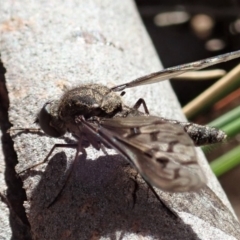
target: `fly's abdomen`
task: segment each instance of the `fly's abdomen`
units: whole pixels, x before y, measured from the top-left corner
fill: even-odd
[[[213,127],[208,126],[204,126],[193,123],[183,122],[179,122],[179,121],[162,118],[160,118],[164,121],[170,122],[174,124],[178,124],[178,125],[182,126],[185,131],[191,138],[196,146],[200,146],[222,142],[226,139],[227,136],[224,131],[221,130]]]

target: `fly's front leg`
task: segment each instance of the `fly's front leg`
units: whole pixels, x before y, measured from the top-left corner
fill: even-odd
[[[149,115],[149,111],[147,107],[146,103],[144,99],[140,98],[135,104],[133,107],[135,110],[138,110],[141,106],[142,105],[144,109],[145,113]]]
[[[73,148],[77,149],[78,145],[79,144],[55,144],[49,152],[47,156],[46,156],[44,160],[36,164],[32,165],[32,166],[25,169],[18,173],[18,175],[19,175],[24,172],[35,167],[40,165],[46,162],[55,149],[56,148]]]

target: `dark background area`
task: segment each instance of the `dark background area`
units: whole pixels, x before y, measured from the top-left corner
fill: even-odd
[[[177,0],[136,0],[138,7],[144,23],[151,37],[156,49],[165,68],[206,58],[233,51],[240,49],[240,34],[239,30],[233,27],[235,23],[240,15],[240,1],[234,0],[197,0],[188,0],[183,1]],[[181,104],[184,105],[187,103],[217,80],[212,80],[210,81],[193,82],[187,81],[172,81],[172,84]],[[183,23],[169,25],[167,26],[158,26],[154,23],[154,19],[157,14],[166,13],[173,13],[179,11],[184,12],[189,15],[189,20]],[[199,14],[209,16],[214,22],[214,24],[209,32],[207,36],[199,36],[191,25],[195,17],[201,15]],[[217,50],[210,50],[206,48],[206,44],[213,39],[219,39],[225,46]],[[228,71],[239,63],[238,59],[218,65],[217,67],[226,69]],[[200,25],[203,20],[200,20]],[[214,66],[210,68],[217,68]]]
[[[233,51],[240,49],[240,1],[234,0],[186,0],[182,1],[178,0],[136,0],[138,8],[148,32],[151,37],[157,51],[164,67],[169,67],[202,59]],[[186,104],[219,79],[205,81],[171,81],[173,87],[182,106]],[[219,180],[227,195],[239,219],[240,219],[240,189],[236,183],[240,181],[240,165],[219,178]],[[228,108],[216,113],[213,108],[190,120],[198,123],[205,124],[211,121],[213,116],[219,116],[239,105],[240,103],[239,97],[236,103],[230,104]],[[239,138],[229,143],[219,146],[206,157],[210,160],[212,155],[214,156],[216,151],[220,156],[233,147],[239,146]],[[239,63],[239,59],[234,60],[211,67],[211,69],[221,68],[227,71],[235,67]],[[205,33],[198,30],[198,25],[201,25],[206,18],[212,21],[207,22],[209,29]],[[176,22],[173,17],[176,12],[187,15],[187,20]],[[170,20],[170,24],[163,24],[156,21],[156,16],[160,15],[167,22],[166,18]],[[221,44],[214,44],[209,47],[209,43],[214,41]],[[171,24],[172,19],[174,24]]]

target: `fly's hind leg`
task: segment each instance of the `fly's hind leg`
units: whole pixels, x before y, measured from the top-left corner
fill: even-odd
[[[149,115],[149,111],[147,107],[146,103],[144,99],[140,98],[134,105],[133,108],[136,110],[138,110],[141,106],[142,105],[144,109],[145,113],[145,114]]]

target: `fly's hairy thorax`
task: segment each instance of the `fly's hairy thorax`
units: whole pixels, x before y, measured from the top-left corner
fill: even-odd
[[[59,103],[58,110],[59,117],[62,121],[67,122],[74,122],[76,116],[83,116],[87,119],[93,117],[98,117],[111,118],[123,109],[121,97],[110,89],[109,88],[99,84],[87,84],[73,89],[65,93],[61,99]]]
[[[129,107],[123,104],[121,96],[116,93],[107,87],[100,84],[86,84],[68,91],[62,96],[60,100],[55,100],[47,102],[40,111],[37,118],[36,122],[40,125],[44,132],[51,136],[55,137],[59,137],[64,135],[67,131],[79,136],[81,135],[82,127],[81,123],[76,123],[76,118],[83,117],[96,125],[97,128],[99,119],[106,118],[104,119],[113,118],[123,118],[129,116],[134,116],[143,115],[137,109]]]

